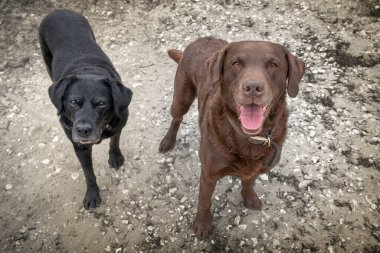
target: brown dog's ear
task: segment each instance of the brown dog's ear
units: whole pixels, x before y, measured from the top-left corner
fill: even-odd
[[[303,62],[293,55],[287,50],[286,55],[286,56],[288,64],[288,82],[287,87],[288,95],[293,98],[296,97],[299,91],[299,83],[304,74],[305,70],[305,65]]]
[[[63,100],[65,93],[66,90],[69,86],[71,84],[76,80],[79,79],[75,76],[69,76],[58,80],[58,81],[51,85],[48,90],[49,96],[53,104],[54,104],[58,111],[58,115],[62,113],[63,109]]]
[[[213,84],[214,83],[218,82],[223,74],[223,69],[225,56],[227,51],[227,46],[224,46],[221,50],[206,60],[205,65],[211,80]]]
[[[127,108],[131,101],[132,97],[133,94],[131,90],[124,86],[123,84],[116,80],[109,79],[105,79],[105,81],[110,87],[113,100],[114,109],[115,113],[118,118],[122,118],[122,114]]]

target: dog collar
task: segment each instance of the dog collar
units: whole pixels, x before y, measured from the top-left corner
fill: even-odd
[[[278,159],[278,149],[277,145],[272,139],[273,130],[268,130],[265,134],[265,136],[251,135],[245,134],[236,123],[237,122],[233,121],[227,114],[227,118],[230,124],[235,131],[236,132],[241,136],[248,139],[249,142],[256,145],[263,145],[269,147],[273,146],[274,153],[268,163],[268,167],[271,168],[274,166],[275,161],[279,160]]]

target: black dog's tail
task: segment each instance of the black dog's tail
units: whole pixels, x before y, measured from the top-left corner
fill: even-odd
[[[168,49],[168,54],[171,59],[172,59],[177,63],[179,63],[180,59],[181,60],[183,53],[182,51],[174,49],[170,49],[169,51]]]
[[[52,80],[52,68],[51,66],[53,57],[43,35],[42,27],[42,23],[39,29],[39,40],[43,58],[47,67],[47,70],[50,77]]]

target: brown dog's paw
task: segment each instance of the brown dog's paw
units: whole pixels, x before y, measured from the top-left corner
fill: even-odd
[[[262,207],[262,203],[260,199],[259,199],[257,195],[254,191],[253,188],[251,191],[245,192],[242,191],[241,193],[243,198],[243,202],[245,207],[251,209],[256,209],[260,210]]]
[[[193,224],[193,229],[195,234],[197,238],[201,240],[205,240],[211,233],[212,232],[211,217],[207,217],[203,216],[203,218],[201,215],[197,214]]]
[[[161,153],[165,153],[173,149],[174,148],[176,139],[171,136],[166,135],[162,140],[159,147],[159,152]]]

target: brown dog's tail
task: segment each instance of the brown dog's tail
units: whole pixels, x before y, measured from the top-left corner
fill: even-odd
[[[168,54],[170,58],[171,58],[177,63],[179,63],[180,59],[181,60],[183,53],[182,51],[174,49],[170,49],[169,51],[168,49]]]

